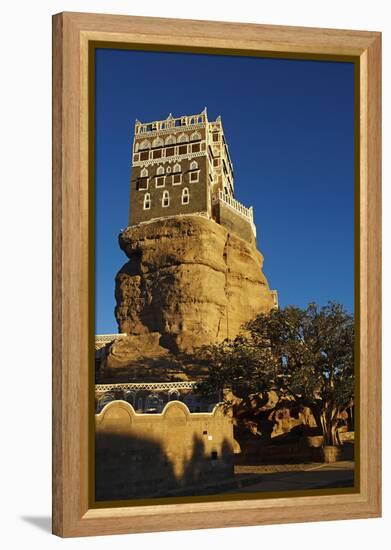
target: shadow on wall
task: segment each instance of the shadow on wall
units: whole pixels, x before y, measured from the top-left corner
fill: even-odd
[[[150,496],[167,491],[172,488],[176,487],[176,479],[172,465],[159,444],[146,438],[131,436],[124,436],[113,434],[107,434],[103,437],[98,437],[96,441],[95,484],[96,500],[111,500]]]
[[[106,406],[96,418],[95,481],[96,501],[159,497],[183,493],[196,495],[206,488],[233,479],[233,452],[232,421],[217,406],[212,413],[203,413],[191,414],[183,403],[176,401],[168,403],[161,414],[151,415],[135,413],[130,404],[122,401],[114,401]]]

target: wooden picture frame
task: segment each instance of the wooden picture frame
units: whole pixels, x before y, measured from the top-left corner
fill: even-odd
[[[327,520],[378,517],[381,513],[380,369],[381,353],[381,152],[381,34],[377,32],[290,27],[79,13],[61,13],[53,17],[53,533],[63,537],[222,527]],[[359,215],[358,277],[360,293],[358,322],[360,334],[359,355],[359,413],[360,423],[359,452],[359,486],[356,493],[348,493],[211,502],[189,502],[182,504],[161,504],[132,507],[90,507],[89,488],[93,473],[89,465],[89,434],[93,428],[87,406],[92,385],[89,363],[91,350],[88,326],[91,320],[90,238],[91,234],[91,165],[89,161],[89,110],[88,83],[91,76],[90,45],[105,42],[143,46],[181,51],[191,48],[217,50],[227,53],[281,57],[332,58],[338,56],[354,61],[358,77],[360,138],[356,149],[359,171],[360,190],[355,204]]]

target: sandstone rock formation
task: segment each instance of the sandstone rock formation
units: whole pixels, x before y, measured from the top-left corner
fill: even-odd
[[[175,353],[159,344],[161,333],[147,333],[138,335],[131,334],[123,336],[112,343],[107,349],[98,374],[98,379],[100,383],[110,382],[115,377],[117,382],[133,380],[145,382],[172,382],[197,380],[207,372],[207,365],[195,357],[182,353]]]
[[[116,276],[116,316],[120,332],[135,336],[141,336],[154,333],[154,344],[174,352],[192,352],[197,347],[235,337],[240,331],[243,324],[261,312],[268,312],[275,304],[266,279],[262,272],[263,257],[255,247],[233,234],[215,222],[199,215],[188,215],[162,219],[129,227],[119,236],[120,246],[129,259]],[[111,354],[115,353],[115,343]]]

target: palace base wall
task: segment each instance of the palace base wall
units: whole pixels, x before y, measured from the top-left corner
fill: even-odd
[[[217,406],[212,413],[190,413],[186,405],[177,401],[168,402],[161,414],[137,414],[129,403],[122,401],[115,401],[107,405],[96,417],[96,449],[95,462],[96,484],[96,501],[167,496],[192,488],[195,494],[207,486],[220,484],[233,478],[233,428],[231,418],[223,412],[221,406]]]

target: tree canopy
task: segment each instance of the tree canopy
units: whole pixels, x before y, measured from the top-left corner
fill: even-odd
[[[252,393],[274,390],[281,396],[288,396],[298,404],[309,407],[328,444],[338,444],[337,424],[340,413],[352,404],[354,395],[354,319],[340,304],[329,302],[326,306],[320,307],[313,302],[304,309],[292,306],[274,310],[267,314],[261,314],[245,326],[246,332],[233,340],[210,346],[204,350],[204,356],[208,358],[209,370],[207,377],[199,387],[203,394],[224,390],[231,390],[234,395],[244,398]]]

